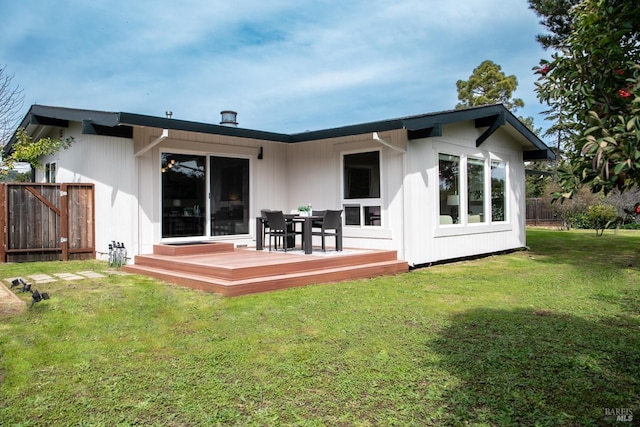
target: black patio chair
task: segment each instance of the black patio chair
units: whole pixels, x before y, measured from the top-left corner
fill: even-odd
[[[269,222],[266,215],[267,209],[263,209],[265,210],[261,210],[261,219],[263,227],[262,226],[263,234],[262,239],[263,245],[265,241],[266,243],[266,236],[271,233],[270,232]],[[277,250],[278,245],[278,241],[276,239],[276,243],[275,246]]]
[[[269,251],[271,251],[272,239],[282,238],[284,250],[286,252],[289,245],[290,239],[292,239],[293,243],[292,247],[295,247],[295,235],[302,235],[302,231],[296,231],[293,223],[286,220],[282,211],[265,211],[264,213],[267,219],[269,226]],[[276,251],[277,249],[277,239],[276,241]]]
[[[341,237],[342,217],[341,219],[342,210],[327,210],[324,215],[322,222],[320,231],[313,231],[312,235],[321,236],[322,244],[322,250],[326,251],[325,239],[327,235],[335,237],[336,241],[335,245],[336,251],[340,250],[341,245],[338,243]]]
[[[326,212],[325,210],[313,210],[312,212],[312,216],[317,217],[324,217],[324,216]],[[322,220],[320,220],[316,219],[312,220],[312,228],[321,228],[322,226]]]

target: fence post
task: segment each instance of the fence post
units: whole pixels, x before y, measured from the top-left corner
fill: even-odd
[[[7,230],[8,224],[8,213],[6,201],[7,199],[7,185],[1,182],[0,187],[0,232],[3,232],[2,240],[0,243],[0,262],[4,263],[7,262],[6,255],[6,251],[8,244],[8,234]]]
[[[69,253],[69,245],[68,241],[69,235],[69,217],[67,184],[60,184],[60,236],[61,258],[62,261],[68,261]]]

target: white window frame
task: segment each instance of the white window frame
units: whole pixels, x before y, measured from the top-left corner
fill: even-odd
[[[55,161],[51,162],[47,162],[45,165],[45,182],[48,183],[56,183],[57,177],[57,163],[58,162]],[[53,168],[53,172],[52,174],[52,170]]]
[[[379,229],[383,228],[384,222],[383,208],[384,188],[383,163],[383,157],[381,148],[362,148],[364,149],[346,151],[340,152],[340,161],[341,205],[343,208],[343,226],[352,229]],[[379,162],[380,196],[377,198],[357,198],[351,199],[345,198],[344,190],[345,186],[344,165],[345,156],[355,154],[362,154],[371,152],[378,152]],[[380,211],[379,225],[371,225],[365,224],[365,211],[367,207],[377,207]],[[360,216],[358,225],[354,224],[346,224],[346,207],[358,207]]]
[[[473,234],[477,233],[512,230],[513,225],[510,219],[511,202],[512,203],[509,177],[511,164],[511,159],[507,156],[480,150],[466,149],[460,146],[442,144],[434,147],[436,175],[437,184],[433,193],[436,204],[435,211],[435,221],[436,225],[435,236],[443,236]],[[459,204],[459,222],[455,224],[440,224],[439,216],[440,210],[439,161],[440,154],[459,156],[460,160],[459,193],[460,197]],[[473,223],[468,223],[468,177],[467,172],[468,158],[484,160],[484,186],[485,190],[484,201],[485,222]],[[491,214],[491,161],[497,161],[505,164],[505,221],[492,221]]]

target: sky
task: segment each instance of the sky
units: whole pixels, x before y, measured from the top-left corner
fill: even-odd
[[[536,35],[545,31],[526,0],[339,0],[184,0],[176,1],[154,0],[0,0],[0,64],[24,92],[24,115],[32,104],[132,113],[163,117],[170,110],[176,119],[218,124],[221,110],[237,110],[239,127],[290,134],[453,109],[457,102],[456,80],[466,80],[483,60],[493,60],[508,75],[516,75],[519,85],[513,96],[524,99],[525,107],[516,112],[517,116],[533,117],[536,127],[549,127],[540,113],[545,109],[534,92],[536,77],[531,68],[550,55],[534,40]]]

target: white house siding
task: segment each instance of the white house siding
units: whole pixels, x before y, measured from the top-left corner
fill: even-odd
[[[412,265],[416,265],[519,248],[526,245],[524,209],[524,167],[521,148],[501,129],[496,132],[477,149],[475,141],[483,129],[476,129],[472,123],[445,126],[443,137],[423,139],[410,142],[407,157],[408,161],[407,186],[407,255],[405,259]],[[507,183],[508,194],[507,209],[508,220],[503,223],[440,226],[439,221],[438,201],[439,196],[438,153],[459,155],[463,154],[484,157],[498,157],[508,162]]]
[[[134,139],[82,135],[80,123],[72,123],[63,136],[75,137],[73,149],[61,151],[43,161],[57,163],[57,182],[92,182],[96,189],[96,251],[105,253],[110,240],[125,242],[131,255],[152,252],[154,244],[162,241],[161,222],[160,154],[165,151],[206,155],[237,156],[250,159],[250,234],[246,236],[222,236],[214,238],[242,245],[255,244],[255,219],[262,209],[279,209],[289,211],[310,203],[316,209],[342,209],[342,156],[346,153],[381,150],[381,191],[382,225],[361,227],[344,226],[344,248],[392,249],[398,251],[398,257],[414,265],[517,248],[525,246],[524,193],[524,169],[521,144],[501,128],[477,149],[474,142],[484,129],[477,129],[471,122],[444,126],[444,136],[407,141],[406,130],[381,132],[380,137],[395,146],[407,150],[404,154],[383,145],[370,134],[291,144],[169,130],[169,136],[151,149],[136,157],[134,153],[158,138],[163,130],[151,128],[134,128]],[[441,227],[438,218],[439,181],[437,166],[439,152],[487,157],[497,156],[508,162],[508,220],[504,223]],[[263,160],[256,159],[261,146],[263,151]],[[38,171],[38,181],[44,181],[43,172]]]
[[[214,135],[175,131],[169,130],[169,137],[137,158],[139,174],[140,202],[140,210],[137,219],[140,225],[139,253],[151,253],[153,245],[162,241],[161,230],[161,200],[160,153],[165,152],[186,153],[248,158],[250,162],[250,235],[210,237],[211,240],[222,240],[239,245],[255,245],[255,218],[260,215],[260,209],[288,206],[286,155],[286,144]],[[155,140],[161,133],[161,129],[135,129],[136,150],[140,150],[145,144]],[[257,159],[260,147],[263,149],[263,160]],[[195,240],[203,237],[194,237]]]
[[[381,176],[382,226],[365,226],[361,227],[343,226],[343,247],[348,248],[386,249],[397,250],[401,257],[403,249],[402,240],[403,208],[402,179],[404,160],[403,155],[373,140],[372,134],[354,136],[293,144],[287,146],[287,173],[289,204],[283,209],[295,209],[301,205],[311,204],[314,209],[342,209],[342,155],[348,153],[381,150]],[[399,146],[407,143],[400,136],[400,132],[390,132],[380,135]]]
[[[133,156],[133,143],[131,139],[81,134],[81,124],[72,122],[69,128],[65,129],[63,138],[74,137],[72,149],[64,150],[43,159],[43,163],[56,162],[57,166],[56,181],[60,183],[93,183],[95,187],[95,206],[96,234],[95,238],[96,250],[98,258],[108,251],[108,243],[113,240],[122,242],[129,248],[133,248],[137,239],[137,222],[131,220],[136,217],[137,209],[135,167]],[[43,171],[37,171],[36,180],[41,182],[45,180]]]

